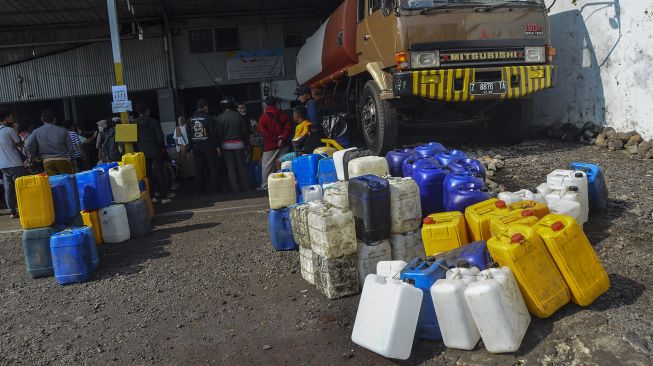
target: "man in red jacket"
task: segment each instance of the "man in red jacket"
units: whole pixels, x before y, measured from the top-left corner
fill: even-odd
[[[268,176],[274,172],[275,164],[277,159],[288,151],[288,142],[291,132],[291,125],[288,115],[279,109],[277,98],[272,96],[267,96],[264,101],[266,106],[264,113],[259,119],[259,130],[264,142],[262,161],[262,184],[259,190],[267,190],[267,184]]]

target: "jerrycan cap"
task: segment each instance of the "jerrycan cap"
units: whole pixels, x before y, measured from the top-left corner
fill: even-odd
[[[423,219],[423,224],[427,225],[432,224],[433,224],[434,221],[432,217],[427,217]]]
[[[579,192],[579,187],[575,186],[569,186],[568,189],[568,191],[573,192]]]
[[[565,227],[564,223],[560,221],[557,221],[551,225],[551,229],[556,232],[561,231]]]
[[[506,204],[506,202],[502,200],[499,200],[495,202],[496,209],[497,208],[503,209],[507,207]]]
[[[576,178],[581,178],[583,177],[583,173],[579,172],[576,172],[575,175]]]
[[[534,211],[529,209],[528,209],[521,211],[521,216],[524,217],[530,217],[534,216]]]
[[[515,233],[511,238],[511,242],[514,244],[522,243],[525,239],[524,235],[521,233]]]
[[[465,260],[461,260],[457,261],[456,267],[461,268],[469,268],[471,267],[469,262]]]

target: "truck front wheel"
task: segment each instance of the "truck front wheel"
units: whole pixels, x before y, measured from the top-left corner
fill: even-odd
[[[397,139],[398,127],[397,114],[395,109],[391,106],[389,102],[380,98],[380,91],[375,81],[371,80],[366,82],[359,103],[358,114],[358,118],[364,139],[367,147],[377,155],[384,154],[395,146]]]

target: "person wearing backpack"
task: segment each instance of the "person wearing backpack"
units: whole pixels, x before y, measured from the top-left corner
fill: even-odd
[[[188,118],[190,135],[189,143],[193,156],[195,167],[195,197],[201,194],[207,172],[210,179],[209,187],[206,188],[206,194],[212,194],[217,193],[219,188],[218,155],[221,152],[219,148],[219,138],[214,118],[209,113],[208,103],[206,99],[199,99],[197,102],[197,111]]]
[[[100,154],[102,162],[120,162],[122,158],[122,155],[118,144],[115,140],[115,127],[119,120],[120,119],[114,118],[108,121],[108,123],[101,136],[102,140],[100,143]]]
[[[291,132],[291,124],[287,115],[278,108],[278,101],[276,97],[268,96],[264,101],[266,106],[263,114],[259,119],[259,130],[264,142],[262,160],[262,185],[257,190],[267,190],[267,184],[268,176],[273,173],[277,159],[288,151],[288,143]]]
[[[150,112],[149,107],[142,102],[137,105],[137,111],[139,116],[136,120],[138,127],[138,151],[143,152],[145,156],[147,175],[151,180],[153,191],[157,192],[158,198],[156,196],[152,198],[153,202],[169,203],[174,194],[169,192],[170,185],[168,173],[165,170],[163,151],[165,147],[165,141],[160,122],[150,117]]]

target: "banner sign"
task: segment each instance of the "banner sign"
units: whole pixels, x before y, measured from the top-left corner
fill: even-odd
[[[284,70],[283,49],[279,48],[277,49],[269,49],[253,51],[239,51],[232,54],[227,54],[228,59],[227,64],[229,80],[233,80],[259,78],[278,77],[284,75]]]

